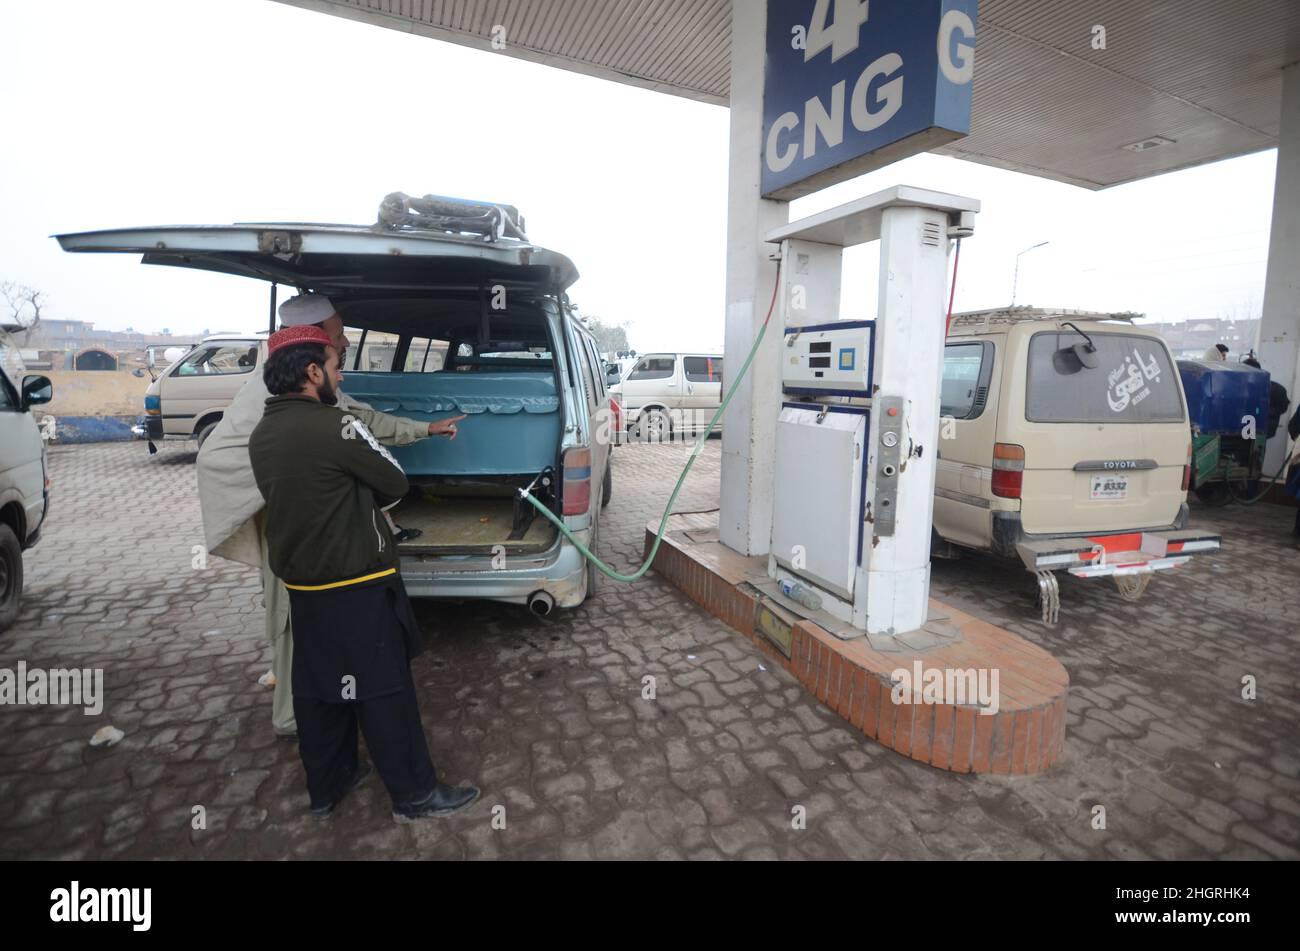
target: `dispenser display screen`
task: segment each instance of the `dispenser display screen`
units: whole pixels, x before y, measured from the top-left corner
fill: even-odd
[[[873,371],[874,321],[841,321],[836,323],[787,328],[783,355],[783,390],[793,394],[841,395],[857,396],[870,395],[873,385]]]

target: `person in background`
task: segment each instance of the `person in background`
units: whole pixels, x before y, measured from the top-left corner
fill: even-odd
[[[358,730],[391,797],[394,819],[413,819],[449,815],[470,806],[480,795],[474,786],[452,787],[438,781],[422,725],[409,661],[423,649],[420,632],[400,574],[397,548],[380,508],[402,498],[409,488],[405,473],[359,419],[335,405],[340,384],[339,355],[326,331],[312,325],[282,329],[270,338],[264,376],[271,397],[249,441],[249,457],[258,490],[266,501],[264,524],[271,569],[288,589],[295,642],[292,670],[293,703],[313,816],[324,818],[369,775],[369,767],[358,757]]]
[[[1226,362],[1227,356],[1229,349],[1225,344],[1220,343],[1207,349],[1202,360],[1209,362]]]
[[[1282,418],[1286,413],[1290,405],[1289,395],[1282,384],[1270,378],[1270,396],[1268,428],[1266,434],[1270,440],[1275,437]],[[1243,364],[1262,371],[1261,365],[1255,357],[1251,356],[1243,360]]]
[[[1295,443],[1288,466],[1287,480],[1285,486],[1288,493],[1300,503],[1300,404],[1288,423],[1288,433]],[[1293,544],[1300,549],[1300,507],[1298,507],[1292,534]]]

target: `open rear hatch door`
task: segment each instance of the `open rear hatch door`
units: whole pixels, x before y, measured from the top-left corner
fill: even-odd
[[[64,251],[86,253],[139,253],[143,263],[193,268],[281,283],[331,296],[364,290],[409,292],[471,289],[485,284],[565,290],[577,280],[578,272],[568,257],[513,238],[486,239],[415,231],[392,232],[380,226],[294,223],[143,227],[55,235]]]

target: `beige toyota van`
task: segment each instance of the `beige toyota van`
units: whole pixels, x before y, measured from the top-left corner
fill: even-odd
[[[169,366],[150,385],[145,394],[145,430],[150,443],[167,439],[195,439],[200,447],[219,421],[241,387],[260,366],[264,358],[265,340],[254,337],[215,336],[206,338]]]
[[[934,554],[954,554],[953,546],[1020,560],[1038,579],[1044,622],[1054,623],[1059,605],[1056,570],[1080,577],[1114,577],[1122,595],[1135,601],[1155,571],[1182,566],[1194,552],[1218,549],[1218,535],[1186,530],[1191,437],[1182,385],[1174,362],[1160,335],[1133,324],[1128,316],[1063,310],[1018,308],[957,315],[951,323],[946,345],[941,394],[941,423],[934,506]]]

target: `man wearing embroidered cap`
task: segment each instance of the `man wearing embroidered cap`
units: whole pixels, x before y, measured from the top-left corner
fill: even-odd
[[[470,805],[479,795],[475,787],[452,787],[438,782],[421,723],[409,660],[422,650],[419,629],[400,575],[396,543],[380,508],[402,498],[409,487],[403,471],[362,422],[334,405],[341,380],[338,354],[325,330],[311,325],[286,328],[271,336],[263,377],[271,396],[249,442],[249,456],[257,487],[266,502],[264,521],[269,566],[288,589],[296,645],[292,663],[293,703],[313,815],[324,818],[370,771],[358,758],[358,729],[392,799],[394,817],[411,819],[450,814]]]
[[[269,393],[262,374],[254,374],[238,393],[214,431],[200,449],[196,467],[205,541],[209,553],[262,569],[267,635],[273,647],[272,672],[276,681],[272,706],[272,724],[277,735],[291,740],[296,733],[290,678],[293,644],[287,591],[269,567],[265,535],[259,522],[264,502],[253,477],[248,450],[249,437],[262,418]],[[401,447],[436,434],[455,439],[459,418],[429,423],[383,414],[337,391],[335,405],[360,421],[380,443]],[[341,367],[348,345],[343,322],[331,300],[324,295],[305,293],[283,303],[279,311],[283,328],[308,327],[322,331],[337,353]]]

